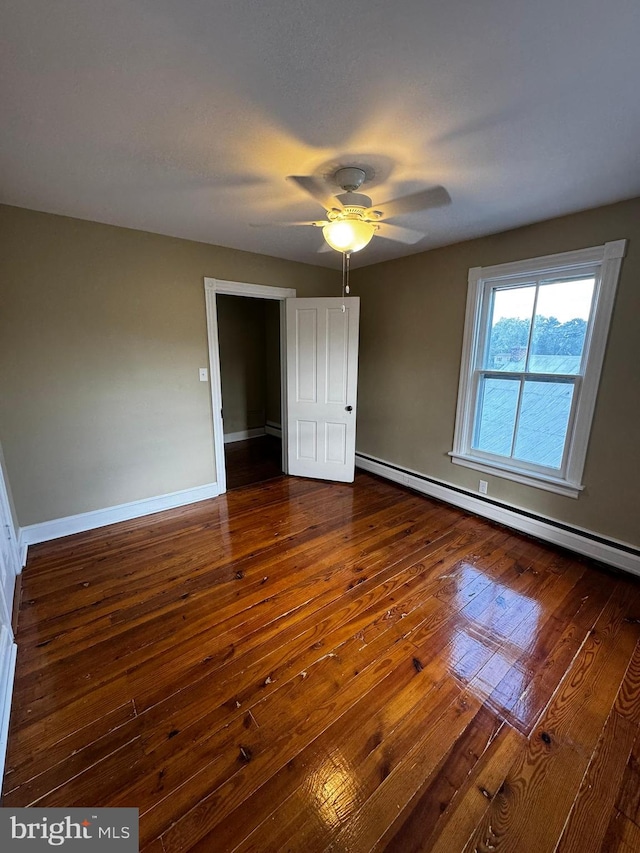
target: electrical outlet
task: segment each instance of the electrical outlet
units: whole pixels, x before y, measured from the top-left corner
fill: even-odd
[[[479,484],[479,492],[480,494],[484,494],[486,495],[488,491],[488,482],[480,479]]]
[[[199,368],[199,380],[202,382],[207,382],[208,380],[208,369],[206,368]]]

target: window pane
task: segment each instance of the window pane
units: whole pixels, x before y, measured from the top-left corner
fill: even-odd
[[[487,377],[482,376],[479,381],[478,415],[476,421],[475,437],[473,445],[476,449],[505,456],[510,456],[512,446],[520,382],[514,379]]]
[[[527,380],[524,384],[514,455],[517,459],[558,469],[562,461],[574,386],[572,382],[558,382],[535,380]]]
[[[579,372],[586,331],[591,309],[595,279],[591,277],[587,279],[540,283],[531,347],[531,354],[528,369],[530,372],[575,374]]]
[[[535,285],[518,287],[494,289],[487,346],[483,367],[491,370],[522,371],[525,367],[527,347],[535,296]]]

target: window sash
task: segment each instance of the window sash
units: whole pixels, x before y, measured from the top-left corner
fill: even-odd
[[[471,421],[471,430],[468,447],[471,454],[488,462],[493,461],[516,468],[551,476],[565,478],[569,452],[572,440],[582,381],[582,376],[571,374],[545,374],[523,371],[513,372],[476,369],[472,379],[471,410],[473,414]],[[557,468],[527,461],[514,455],[517,440],[525,382],[536,382],[572,385],[573,389],[572,397],[565,436],[561,464]],[[489,452],[474,445],[481,425],[479,409],[480,405],[482,380],[487,378],[502,380],[515,380],[519,382],[519,387],[516,414],[511,443],[511,452],[508,456]]]
[[[489,369],[484,366],[488,351],[491,332],[490,319],[493,313],[495,294],[499,291],[529,287],[535,288],[535,292],[526,350],[525,370],[529,366],[531,355],[531,348],[535,326],[536,311],[541,287],[550,284],[594,278],[594,285],[588,322],[582,349],[579,373],[583,375],[586,362],[601,282],[601,265],[597,264],[590,265],[569,267],[564,271],[559,271],[555,274],[541,272],[528,275],[514,276],[502,280],[488,279],[482,281],[480,315],[477,319],[479,335],[475,349],[474,368],[479,369]]]

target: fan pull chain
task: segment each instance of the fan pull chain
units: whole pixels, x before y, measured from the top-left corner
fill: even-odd
[[[350,293],[349,283],[350,261],[350,253],[346,252],[342,254],[342,299],[343,297],[342,312],[346,311],[344,301],[345,295]]]

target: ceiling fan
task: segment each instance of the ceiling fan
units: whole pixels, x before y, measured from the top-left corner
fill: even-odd
[[[424,237],[424,233],[391,223],[386,220],[405,214],[451,204],[450,196],[444,187],[438,186],[374,206],[370,197],[358,191],[368,177],[365,169],[353,166],[338,168],[333,176],[334,183],[344,191],[337,195],[331,195],[326,186],[318,179],[312,176],[288,176],[291,180],[326,209],[326,219],[304,222],[281,223],[288,225],[307,225],[322,228],[324,238],[329,247],[345,254],[359,251],[369,243],[375,234],[384,238],[408,244],[414,244]]]

